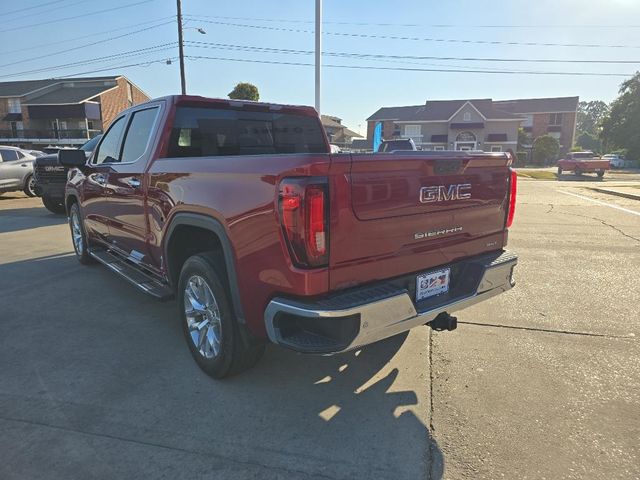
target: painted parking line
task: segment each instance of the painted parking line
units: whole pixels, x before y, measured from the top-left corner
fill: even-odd
[[[626,208],[611,204],[585,196],[569,192],[558,190],[558,192],[564,194],[569,195],[589,201],[598,204],[628,213],[638,216],[640,216],[640,212],[632,210]]]

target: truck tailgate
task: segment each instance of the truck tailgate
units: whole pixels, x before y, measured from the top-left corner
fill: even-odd
[[[505,219],[508,196],[510,158],[505,154],[477,153],[462,153],[432,154],[424,152],[399,152],[391,154],[365,154],[333,157],[332,165],[335,199],[332,196],[330,242],[330,289],[339,289],[414,272],[420,272],[470,256],[501,249],[506,241]]]

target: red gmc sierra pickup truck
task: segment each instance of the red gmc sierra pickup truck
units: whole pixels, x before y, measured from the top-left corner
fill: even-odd
[[[169,96],[131,107],[116,117],[88,160],[82,150],[61,150],[58,161],[70,168],[65,200],[75,254],[81,263],[100,262],[142,290],[161,299],[176,298],[185,338],[196,363],[216,379],[247,369],[261,357],[266,340],[303,353],[334,353],[355,349],[421,325],[452,329],[456,320],[448,314],[511,289],[517,256],[504,250],[515,207],[516,177],[510,167],[511,158],[504,153],[403,151],[366,154],[332,154],[318,115],[313,108],[186,96]]]

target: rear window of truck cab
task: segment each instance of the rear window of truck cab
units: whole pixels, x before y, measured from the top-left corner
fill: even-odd
[[[256,112],[237,110],[229,110],[200,107],[178,107],[176,113],[170,136],[167,157],[189,157],[273,154],[310,153],[328,153],[321,124],[316,117],[279,112]]]

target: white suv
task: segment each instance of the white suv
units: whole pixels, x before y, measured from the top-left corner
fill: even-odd
[[[609,160],[611,168],[623,168],[625,164],[625,157],[621,155],[615,154],[608,154],[601,157],[604,160]]]
[[[35,182],[33,176],[33,163],[36,157],[29,152],[16,147],[8,146],[0,146],[0,193],[22,190],[26,195],[32,197],[37,195]]]

